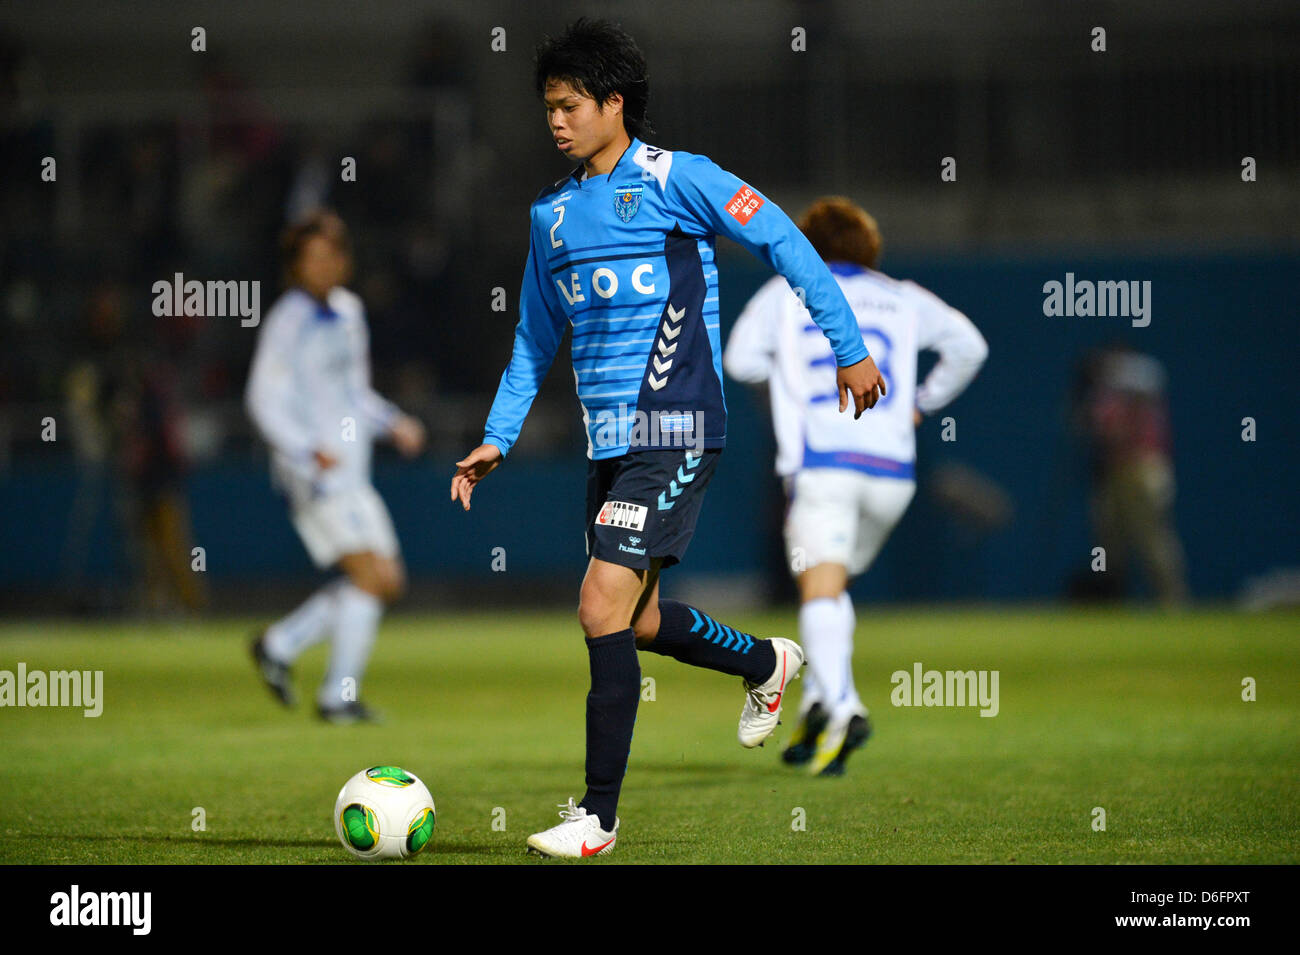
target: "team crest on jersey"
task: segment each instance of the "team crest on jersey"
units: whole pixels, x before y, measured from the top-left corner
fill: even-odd
[[[638,212],[642,196],[643,186],[638,184],[616,186],[614,200],[615,210],[620,219],[625,223],[630,221]]]

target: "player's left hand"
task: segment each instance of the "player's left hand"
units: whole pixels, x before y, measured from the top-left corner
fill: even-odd
[[[456,462],[457,471],[453,477],[451,487],[451,497],[453,501],[459,499],[465,511],[470,510],[470,500],[474,487],[493,470],[499,466],[503,457],[500,449],[493,444],[483,444],[468,454],[463,460]]]
[[[837,383],[840,397],[839,412],[844,412],[848,406],[848,395],[852,395],[855,409],[854,418],[859,418],[864,410],[874,407],[881,397],[887,393],[887,386],[872,358],[868,357],[852,365],[837,367]]]
[[[402,455],[409,458],[417,455],[423,450],[425,443],[425,428],[419,420],[409,415],[400,415],[390,427],[390,434],[394,445]]]

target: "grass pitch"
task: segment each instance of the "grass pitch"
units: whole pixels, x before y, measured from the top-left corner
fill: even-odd
[[[841,779],[809,779],[778,761],[794,712],[764,749],[744,751],[734,737],[743,696],[740,681],[642,653],[643,676],[654,678],[654,700],[641,702],[622,802],[619,846],[599,863],[1294,863],[1300,860],[1300,615],[1201,612],[1170,616],[1122,611],[874,611],[860,607],[855,671],[877,732]],[[350,861],[331,828],[333,801],[344,780],[367,765],[399,764],[424,778],[437,803],[437,827],[429,849],[407,864],[544,862],[524,856],[525,837],[558,821],[554,805],[582,794],[587,657],[572,614],[391,615],[385,619],[363,696],[387,716],[383,726],[333,727],[317,723],[308,704],[324,665],[324,647],[309,652],[295,672],[303,704],[291,712],[278,707],[255,676],[246,645],[253,621],[226,620],[180,625],[8,623],[0,626],[0,670],[103,670],[104,713],[93,719],[72,708],[0,708],[0,863],[334,863]],[[983,719],[975,708],[892,707],[890,674],[917,662],[927,669],[999,670],[1000,713]],[[726,622],[760,635],[794,635],[794,613],[724,615]],[[1242,681],[1255,679],[1257,702],[1242,701]],[[1105,809],[1105,831],[1094,830],[1095,808]],[[193,828],[200,808],[207,828]]]

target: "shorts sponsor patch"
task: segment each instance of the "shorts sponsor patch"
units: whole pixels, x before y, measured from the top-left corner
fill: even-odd
[[[726,211],[734,217],[742,226],[747,224],[764,203],[765,199],[759,195],[751,188],[746,185],[742,186],[726,205]]]
[[[692,432],[694,428],[694,414],[661,414],[659,418],[661,433],[672,432]]]
[[[602,507],[594,523],[600,526],[609,526],[637,530],[644,530],[647,507],[625,502],[609,500]]]

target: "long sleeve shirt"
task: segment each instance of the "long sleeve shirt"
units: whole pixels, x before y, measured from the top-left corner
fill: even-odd
[[[512,357],[502,377],[487,421],[484,440],[508,454],[518,438],[526,416],[569,326],[576,389],[588,434],[588,457],[601,460],[636,450],[683,446],[721,448],[726,438],[715,240],[719,234],[737,242],[802,291],[813,320],[825,335],[839,365],[850,365],[869,357],[854,316],[838,284],[806,238],[776,204],[704,156],[655,148],[635,138],[608,174],[583,179],[581,168],[541,192],[530,210],[530,236]]]

